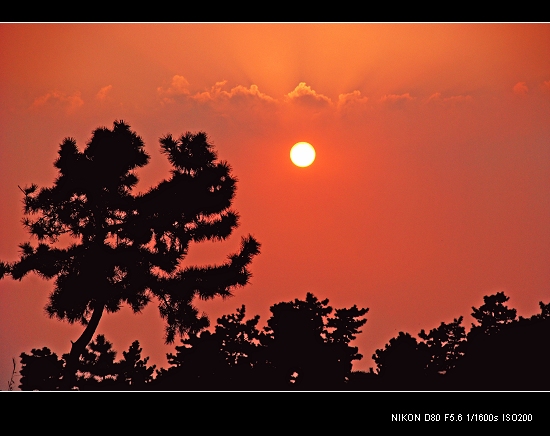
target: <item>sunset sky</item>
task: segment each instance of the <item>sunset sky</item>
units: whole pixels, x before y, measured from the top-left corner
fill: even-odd
[[[21,223],[24,197],[18,186],[52,186],[57,173],[53,165],[62,139],[73,136],[82,150],[95,128],[124,119],[143,139],[152,161],[141,172],[137,191],[145,191],[169,175],[169,166],[157,140],[166,134],[205,131],[222,159],[229,162],[239,182],[233,208],[240,213],[240,226],[228,240],[191,246],[185,265],[221,263],[239,248],[241,236],[252,234],[263,246],[251,264],[252,281],[229,299],[196,303],[212,320],[245,304],[248,316],[261,315],[260,324],[265,326],[271,305],[312,294],[338,308],[356,305],[370,308],[367,322],[355,343],[364,357],[354,368],[368,371],[372,354],[402,330],[415,335],[464,314],[467,329],[472,324],[471,307],[483,304],[483,296],[504,290],[519,315],[529,316],[539,311],[538,302],[550,303],[550,24],[0,24],[0,261],[11,262],[19,258],[19,244],[30,239]],[[44,309],[53,284],[31,273],[20,282],[5,277],[0,283],[0,390],[6,390],[14,357],[19,365],[19,354],[47,346],[59,355],[68,352],[84,328],[47,318]],[[102,317],[97,333],[105,334],[120,356],[138,338],[150,362],[167,368],[166,354],[179,344],[163,345],[164,324],[153,301],[142,314],[134,315],[129,308]],[[313,165],[300,169],[289,160],[290,147],[301,140],[313,144],[317,154]]]

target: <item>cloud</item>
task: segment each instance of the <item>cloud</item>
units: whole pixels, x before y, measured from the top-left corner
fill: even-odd
[[[426,103],[432,102],[436,102],[441,101],[441,93],[439,92],[437,92],[433,94],[426,100]]]
[[[410,96],[410,93],[405,93],[400,95],[394,94],[387,94],[381,97],[379,101],[382,105],[395,109],[404,109],[412,101],[417,99],[414,97]]]
[[[526,82],[518,82],[515,86],[514,84],[513,91],[514,93],[520,95],[524,95],[528,93],[528,87],[526,86]]]
[[[171,103],[175,102],[174,97],[182,96],[186,96],[190,94],[189,87],[189,83],[184,76],[178,75],[174,75],[171,82],[170,86],[168,88],[160,87],[157,88],[157,92],[162,99],[163,102],[167,103]]]
[[[247,98],[251,97],[256,98],[270,102],[276,101],[271,97],[265,94],[260,92],[257,85],[251,85],[249,89],[241,85],[237,85],[239,86],[232,88],[229,94],[228,94],[230,98],[241,97]]]
[[[112,85],[108,85],[100,89],[98,93],[96,95],[96,99],[103,101],[106,99],[107,95],[111,90],[112,89]]]
[[[425,102],[426,103],[455,103],[468,102],[473,100],[472,96],[468,95],[458,95],[447,97],[442,98],[440,92],[436,92],[429,97]]]
[[[291,102],[297,102],[308,105],[318,106],[322,106],[329,105],[333,102],[326,96],[318,93],[309,86],[304,82],[300,82],[296,88],[285,96],[286,101]]]
[[[384,95],[380,100],[380,102],[399,103],[397,102],[409,101],[414,100],[414,97],[411,97],[409,93],[405,93],[405,94],[398,95],[394,94]]]
[[[361,92],[355,89],[352,93],[340,94],[338,98],[337,108],[342,109],[349,106],[368,102],[368,97],[361,97]]]
[[[48,105],[56,106],[64,108],[67,112],[67,113],[71,113],[78,108],[84,104],[84,101],[82,100],[80,91],[77,91],[72,94],[68,95],[64,93],[57,91],[51,91],[41,96],[36,98],[31,106],[33,108],[39,108]]]
[[[206,102],[216,100],[220,95],[223,91],[223,87],[227,84],[227,80],[223,80],[215,83],[211,88],[211,90],[200,93],[198,93],[191,97],[193,99],[200,102]]]
[[[227,101],[231,100],[236,101],[244,101],[257,100],[267,102],[274,102],[275,100],[271,97],[259,91],[258,86],[254,84],[247,88],[245,86],[239,85],[233,88],[229,92],[223,89],[227,83],[225,79],[224,81],[216,82],[214,86],[212,86],[211,90],[200,93],[198,93],[191,97],[193,99],[200,102],[217,101]]]

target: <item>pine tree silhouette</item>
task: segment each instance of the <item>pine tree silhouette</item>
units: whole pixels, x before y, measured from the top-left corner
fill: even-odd
[[[248,267],[253,257],[259,253],[259,243],[251,236],[243,238],[240,251],[230,256],[225,263],[216,266],[180,268],[181,262],[187,254],[191,242],[226,239],[238,225],[238,214],[230,209],[237,183],[227,162],[219,161],[205,133],[186,133],[175,141],[170,134],[160,139],[161,148],[172,166],[171,176],[143,194],[134,194],[133,189],[139,181],[135,171],[150,162],[142,140],[124,121],[115,121],[113,129],[97,128],[83,151],[79,151],[74,139],[66,138],[61,145],[55,166],[60,172],[52,187],[39,189],[36,184],[24,189],[25,218],[24,223],[31,235],[38,238],[38,245],[21,244],[22,255],[19,261],[12,264],[0,263],[0,276],[9,273],[15,279],[21,279],[32,270],[45,279],[55,279],[55,286],[46,308],[48,315],[70,323],[79,322],[85,327],[83,333],[72,345],[64,371],[63,388],[73,389],[79,360],[93,336],[104,312],[117,312],[123,304],[128,304],[134,312],[139,312],[154,298],[158,301],[160,313],[166,322],[165,342],[173,342],[175,335],[196,332],[208,326],[209,320],[192,305],[194,297],[205,299],[231,296],[234,288],[247,284],[250,277]],[[70,236],[74,242],[69,246],[58,244],[62,235]]]
[[[131,345],[128,350],[123,352],[123,359],[117,365],[117,382],[122,387],[128,387],[132,389],[142,389],[153,381],[153,374],[157,365],[147,366],[149,356],[142,359],[141,355],[142,349],[140,346],[139,341],[135,340]]]
[[[360,309],[355,306],[348,309],[336,309],[334,317],[329,317],[333,310],[328,304],[328,299],[320,301],[309,292],[305,299],[278,303],[271,307],[272,316],[263,332],[258,329],[259,315],[245,321],[245,307],[238,308],[236,313],[220,317],[213,332],[205,331],[185,338],[180,346],[176,346],[176,353],[167,355],[171,368],[160,371],[153,385],[159,389],[202,390],[275,390],[304,389],[309,390],[346,389],[351,374],[352,362],[362,358],[357,348],[349,346],[367,320],[362,317],[368,312],[367,308]]]
[[[429,359],[427,348],[408,333],[399,332],[398,336],[392,339],[385,345],[384,349],[377,349],[375,353],[372,357],[378,368],[378,375],[385,389],[415,389],[425,384],[426,378],[425,368]]]
[[[426,369],[433,374],[446,373],[454,368],[459,360],[464,356],[464,349],[466,337],[465,329],[462,325],[463,318],[462,316],[449,323],[442,322],[439,327],[432,329],[427,333],[422,329],[418,336],[423,340],[429,354],[429,359]]]
[[[368,308],[359,309],[355,306],[348,309],[336,309],[334,318],[328,317],[334,309],[328,305],[329,299],[319,300],[309,292],[304,300],[295,299],[294,301],[278,303],[271,307],[272,316],[267,322],[266,334],[262,339],[262,344],[266,349],[266,357],[272,369],[272,376],[279,388],[315,390],[322,389],[344,389],[349,378],[353,360],[360,360],[363,356],[357,352],[358,348],[348,345],[360,332],[360,328],[368,321],[362,317],[368,312]]]
[[[510,298],[503,292],[498,292],[495,294],[483,297],[484,300],[484,304],[478,308],[472,307],[473,311],[472,316],[478,321],[478,325],[472,324],[472,328],[480,330],[485,334],[493,334],[499,331],[501,327],[516,320],[516,309],[509,309],[505,304]]]
[[[245,321],[245,309],[244,305],[233,314],[225,315],[218,319],[214,332],[204,331],[199,334],[190,335],[182,341],[182,345],[176,347],[176,353],[167,355],[168,361],[171,366],[168,370],[161,369],[155,382],[155,386],[160,389],[193,390],[239,390],[252,388],[257,373],[258,353],[260,346],[259,339],[262,334],[257,328],[259,315]]]

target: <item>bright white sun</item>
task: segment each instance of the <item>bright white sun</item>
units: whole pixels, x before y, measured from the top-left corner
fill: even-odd
[[[314,149],[312,145],[306,142],[297,142],[292,148],[290,152],[290,156],[291,160],[296,166],[301,167],[306,167],[312,164],[315,159],[316,154]]]

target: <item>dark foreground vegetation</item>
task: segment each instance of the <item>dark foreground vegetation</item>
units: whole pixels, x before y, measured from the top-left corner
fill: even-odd
[[[366,321],[367,308],[332,309],[326,300],[320,301],[310,293],[305,300],[278,303],[271,307],[272,315],[264,329],[258,329],[259,316],[246,319],[244,305],[235,313],[218,318],[214,331],[205,330],[188,336],[168,357],[169,367],[159,369],[147,365],[148,358],[142,358],[139,342],[135,341],[118,361],[110,343],[100,334],[89,344],[80,360],[74,389],[85,390],[476,390],[550,390],[550,383],[547,373],[550,362],[550,304],[540,303],[541,312],[528,318],[517,317],[515,310],[505,306],[508,298],[501,292],[484,298],[484,305],[474,309],[472,315],[477,321],[466,334],[462,317],[426,332],[422,329],[417,338],[408,333],[401,332],[373,355],[377,367],[369,372],[352,371],[352,363],[364,357],[350,344]],[[22,354],[20,388],[24,390],[60,390],[66,355],[61,358],[47,348]]]
[[[166,157],[171,167],[168,177],[145,192],[136,192],[139,169],[147,165],[150,159],[142,139],[124,121],[114,121],[112,130],[102,126],[95,130],[86,146],[81,151],[73,138],[67,138],[61,143],[55,163],[58,175],[51,187],[39,187],[35,184],[20,189],[24,195],[24,224],[31,237],[31,241],[20,244],[21,256],[17,262],[0,262],[0,276],[20,280],[32,272],[45,279],[55,281],[45,310],[50,317],[84,326],[81,336],[72,343],[70,352],[64,356],[62,388],[71,390],[77,383],[78,370],[83,361],[93,365],[93,355],[101,356],[100,368],[108,368],[109,357],[104,357],[100,350],[107,352],[107,343],[98,337],[95,344],[91,343],[101,319],[105,313],[115,313],[125,304],[137,313],[153,300],[158,303],[160,316],[165,320],[165,342],[172,343],[176,336],[192,335],[209,326],[208,318],[200,314],[193,304],[194,298],[207,299],[231,296],[235,289],[246,285],[250,277],[249,264],[260,251],[260,245],[251,234],[242,238],[241,248],[221,264],[205,266],[183,266],[190,244],[227,239],[239,223],[239,214],[231,208],[237,182],[227,162],[218,160],[216,151],[204,131],[194,134],[187,132],[175,140],[170,133],[160,138],[160,150]],[[54,367],[60,366],[44,349],[42,358],[51,360]],[[128,353],[137,353],[137,349],[130,349]]]
[[[82,151],[71,137],[64,139],[54,165],[59,173],[52,186],[40,188],[34,184],[23,188],[24,225],[34,241],[20,244],[21,258],[15,262],[0,262],[0,276],[20,280],[31,272],[55,283],[45,310],[50,317],[84,326],[81,335],[61,358],[46,347],[21,354],[21,390],[421,390],[548,390],[550,304],[540,303],[541,313],[528,319],[516,318],[516,311],[505,306],[508,299],[502,292],[484,298],[484,304],[472,313],[477,322],[466,335],[462,317],[417,336],[401,332],[373,356],[377,368],[367,373],[351,371],[353,362],[363,358],[351,344],[366,321],[367,308],[350,307],[335,310],[309,293],[305,299],[274,304],[266,328],[258,329],[259,316],[246,319],[244,305],[233,314],[221,317],[212,331],[208,320],[192,303],[197,299],[225,298],[249,282],[251,260],[260,253],[260,243],[251,235],[243,238],[239,252],[229,255],[224,263],[204,267],[183,265],[191,243],[226,240],[238,226],[239,214],[231,208],[238,184],[228,163],[219,159],[205,132],[185,133],[175,140],[170,133],[160,138],[160,149],[172,167],[168,177],[145,192],[135,193],[139,171],[150,159],[142,140],[124,121],[114,121],[112,129],[98,127]],[[177,335],[185,339],[168,358],[169,368],[155,369],[142,355],[138,340],[119,359],[104,335],[94,336],[103,314],[115,313],[125,304],[137,313],[153,300],[158,304],[160,316],[165,320],[165,343],[173,343]],[[60,244],[60,238],[71,239],[71,244]]]

